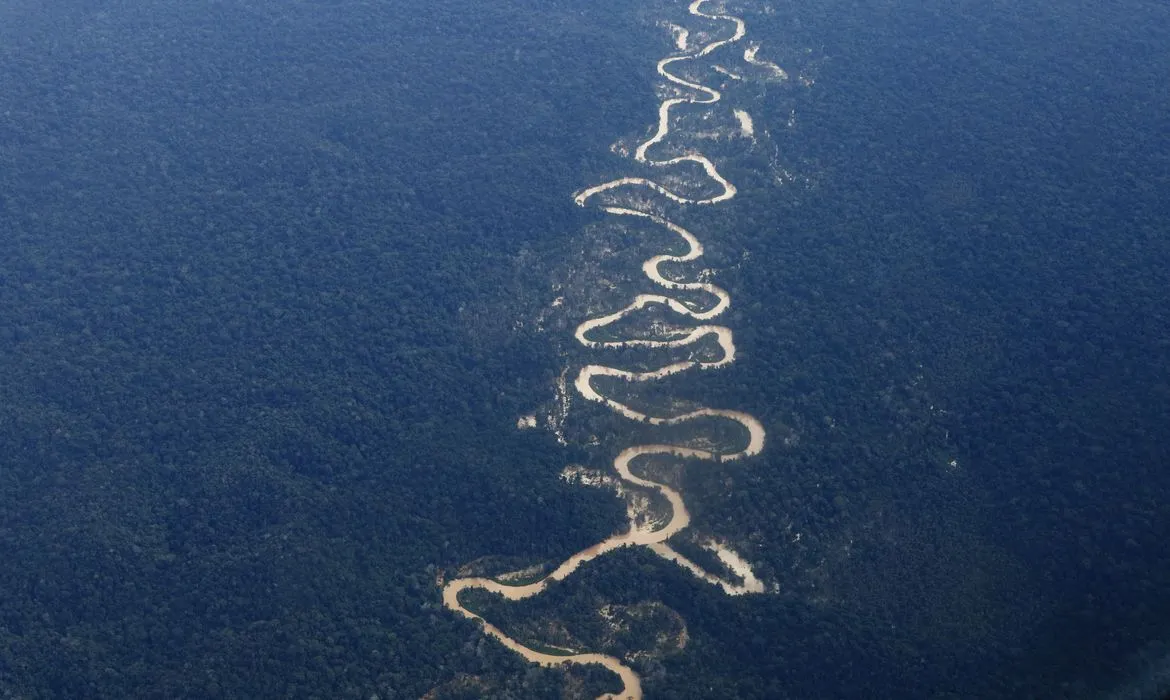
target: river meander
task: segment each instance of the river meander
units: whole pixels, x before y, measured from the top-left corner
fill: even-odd
[[[690,262],[703,256],[703,245],[695,234],[656,212],[614,200],[624,190],[647,190],[677,205],[710,206],[735,198],[737,191],[708,156],[693,151],[657,160],[650,153],[670,135],[675,109],[719,103],[721,91],[673,72],[687,62],[694,62],[744,38],[747,29],[743,20],[717,10],[704,11],[710,0],[692,0],[688,13],[718,27],[711,32],[723,37],[702,43],[696,37],[708,36],[671,24],[679,52],[657,62],[657,72],[676,92],[659,103],[655,133],[637,146],[633,156],[638,163],[657,169],[689,164],[699,166],[712,187],[707,196],[689,196],[647,177],[620,177],[584,189],[573,196],[579,206],[595,205],[610,216],[635,218],[661,227],[683,240],[687,251],[679,255],[660,254],[647,259],[641,267],[646,277],[663,291],[656,294],[639,294],[622,309],[580,322],[575,331],[575,339],[586,348],[603,350],[619,348],[678,349],[713,337],[720,351],[714,358],[679,360],[649,371],[632,371],[601,364],[588,364],[579,370],[572,387],[583,399],[603,405],[627,419],[655,426],[678,425],[706,417],[730,421],[742,426],[743,444],[736,449],[718,450],[679,444],[639,444],[622,449],[612,463],[620,483],[656,492],[670,505],[667,521],[639,525],[631,514],[627,529],[572,555],[540,580],[519,586],[484,577],[455,578],[443,586],[443,604],[450,610],[481,623],[484,632],[529,661],[546,666],[597,664],[615,673],[623,683],[621,692],[601,696],[608,699],[639,700],[643,695],[640,677],[620,658],[593,652],[551,654],[525,646],[462,604],[459,594],[468,589],[481,589],[516,601],[539,595],[553,583],[565,580],[584,564],[622,547],[644,547],[731,595],[765,592],[765,588],[745,559],[723,544],[711,541],[702,544],[735,576],[734,580],[710,572],[672,548],[668,541],[689,527],[691,519],[683,494],[673,487],[633,473],[635,462],[656,455],[720,463],[759,455],[765,445],[765,427],[751,415],[737,410],[702,408],[672,415],[651,415],[607,395],[596,387],[594,379],[611,378],[634,384],[659,380],[688,371],[720,368],[736,361],[736,351],[732,329],[712,322],[731,306],[730,294],[708,281],[675,279],[661,271],[660,265]],[[699,324],[660,339],[596,340],[593,334],[649,306],[660,306]],[[753,44],[742,53],[746,62],[786,78],[780,67],[757,58],[758,44]],[[685,301],[670,296],[671,292],[687,292]],[[705,305],[692,298],[709,298]]]

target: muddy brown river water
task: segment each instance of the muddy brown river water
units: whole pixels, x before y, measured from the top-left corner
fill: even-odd
[[[751,414],[733,410],[705,408],[669,416],[648,415],[600,392],[593,380],[606,377],[634,383],[655,381],[690,370],[714,369],[734,362],[737,355],[731,329],[711,322],[727,310],[732,302],[726,290],[708,282],[672,279],[660,271],[660,264],[690,262],[703,256],[703,245],[695,234],[658,214],[606,202],[598,207],[609,215],[646,220],[680,237],[688,247],[683,255],[655,255],[642,264],[643,273],[664,292],[638,295],[625,308],[579,323],[574,336],[583,346],[600,350],[626,347],[677,348],[694,344],[710,336],[722,351],[716,359],[692,359],[669,364],[652,371],[635,372],[594,363],[581,368],[572,386],[583,399],[598,403],[629,419],[653,425],[677,425],[702,418],[718,418],[740,424],[744,433],[744,446],[729,453],[676,444],[640,444],[623,449],[612,463],[620,482],[659,493],[670,505],[668,521],[640,528],[631,516],[627,531],[612,536],[569,557],[542,579],[522,586],[482,577],[457,578],[445,583],[442,593],[444,607],[482,624],[483,631],[529,661],[545,666],[597,664],[615,673],[624,684],[620,693],[603,695],[602,699],[640,700],[643,696],[640,677],[618,657],[592,652],[548,653],[527,647],[463,605],[459,594],[468,589],[480,589],[517,601],[541,594],[552,584],[566,579],[585,563],[623,547],[644,547],[732,596],[766,591],[746,560],[725,545],[711,541],[702,544],[739,580],[731,580],[710,572],[673,549],[668,540],[689,527],[691,517],[682,494],[674,488],[634,474],[631,466],[641,458],[657,455],[719,463],[758,455],[765,447],[765,429]],[[665,98],[659,105],[656,132],[636,148],[634,159],[653,168],[668,168],[685,163],[698,164],[717,191],[706,198],[690,198],[646,177],[622,177],[584,189],[573,196],[579,206],[589,206],[594,199],[609,192],[608,200],[626,188],[649,190],[677,204],[712,205],[732,199],[738,192],[707,156],[694,152],[656,161],[648,153],[671,133],[672,112],[681,106],[713,105],[722,99],[721,91],[670,72],[673,65],[699,60],[744,38],[747,27],[742,19],[716,11],[703,11],[709,0],[693,0],[688,9],[693,16],[733,28],[731,36],[695,46],[694,32],[672,25],[680,53],[659,60],[656,72],[684,96]],[[685,332],[664,339],[594,340],[591,334],[651,305],[665,306],[678,315],[701,323]],[[758,43],[744,51],[745,61],[786,79],[783,69],[757,57]],[[670,297],[671,292],[701,293],[714,301],[706,306]],[[735,111],[740,124],[752,124],[746,112]]]

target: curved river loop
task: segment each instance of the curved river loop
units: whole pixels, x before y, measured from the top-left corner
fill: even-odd
[[[764,586],[741,557],[727,547],[713,542],[705,545],[739,580],[730,580],[711,573],[670,546],[669,540],[690,526],[690,514],[681,493],[670,486],[635,474],[632,467],[638,460],[658,455],[680,459],[722,462],[757,456],[765,447],[765,429],[751,414],[733,410],[705,408],[668,416],[649,415],[603,393],[594,385],[598,378],[611,378],[634,384],[655,381],[693,369],[715,369],[735,362],[736,350],[731,329],[712,322],[728,310],[731,300],[726,290],[708,282],[677,279],[660,268],[693,261],[703,256],[703,245],[695,234],[655,212],[613,202],[614,196],[599,196],[629,190],[647,190],[678,205],[716,205],[736,197],[736,189],[708,157],[695,151],[659,160],[650,154],[671,132],[672,113],[681,106],[716,104],[723,97],[718,90],[680,76],[675,65],[695,61],[744,38],[747,29],[743,20],[716,10],[704,11],[710,0],[693,0],[688,8],[691,15],[723,25],[719,35],[732,35],[695,46],[689,45],[690,34],[681,27],[675,41],[680,52],[657,61],[657,73],[674,87],[674,94],[660,102],[655,133],[636,147],[634,159],[654,170],[687,164],[702,168],[714,194],[692,198],[646,177],[622,177],[581,190],[573,198],[578,206],[594,206],[615,217],[632,217],[665,229],[686,244],[685,254],[658,254],[646,260],[641,267],[646,277],[662,290],[659,294],[640,294],[621,310],[583,321],[575,330],[576,341],[587,348],[602,350],[618,348],[682,348],[712,337],[719,348],[717,356],[672,362],[651,371],[630,371],[599,364],[584,365],[573,384],[581,398],[601,404],[629,419],[654,426],[678,425],[702,418],[722,419],[740,425],[747,441],[734,452],[676,444],[640,444],[623,449],[612,462],[617,475],[624,484],[657,492],[670,506],[668,522],[639,525],[631,513],[628,529],[574,554],[541,579],[521,586],[481,577],[455,578],[442,587],[444,607],[481,624],[484,632],[529,661],[545,666],[598,664],[615,673],[624,684],[621,692],[601,696],[606,699],[638,700],[644,696],[638,674],[619,658],[599,653],[552,654],[527,647],[463,605],[459,595],[467,589],[480,589],[517,601],[541,594],[552,583],[564,580],[585,563],[622,547],[644,547],[732,596],[764,592]],[[659,305],[698,324],[684,331],[676,330],[659,339],[596,340],[597,333],[641,309]],[[758,45],[750,45],[743,53],[746,62],[782,75],[780,67],[757,58]],[[695,297],[710,299],[706,305],[692,301]],[[673,292],[684,292],[682,301],[669,295]]]

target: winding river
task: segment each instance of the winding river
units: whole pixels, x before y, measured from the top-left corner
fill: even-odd
[[[564,580],[585,563],[621,547],[644,547],[732,596],[765,591],[746,561],[724,545],[709,542],[705,545],[738,580],[733,580],[711,573],[670,546],[669,540],[690,526],[690,514],[679,490],[633,473],[636,461],[657,455],[719,463],[758,455],[765,446],[765,431],[758,419],[741,411],[707,408],[666,416],[646,414],[598,390],[594,380],[609,377],[633,384],[654,381],[693,369],[715,369],[735,362],[736,350],[731,329],[711,322],[727,310],[731,302],[728,292],[710,282],[677,280],[662,271],[661,265],[691,262],[703,256],[703,245],[695,234],[658,214],[614,202],[616,193],[630,188],[648,190],[679,205],[714,205],[736,197],[736,189],[709,158],[696,152],[658,160],[649,153],[670,134],[672,112],[681,105],[711,105],[722,99],[719,91],[671,72],[674,64],[700,59],[745,37],[745,23],[738,17],[703,9],[710,0],[693,0],[688,8],[691,15],[732,28],[731,36],[696,46],[690,45],[695,35],[676,26],[676,45],[681,53],[659,60],[656,72],[679,93],[660,102],[656,132],[635,149],[634,159],[656,169],[690,163],[700,167],[714,188],[708,197],[689,197],[646,177],[621,177],[576,192],[573,200],[582,207],[597,201],[600,210],[616,217],[634,217],[665,229],[686,243],[686,252],[680,255],[658,254],[643,262],[642,269],[647,278],[663,290],[657,294],[640,294],[621,310],[583,321],[575,330],[575,339],[587,348],[602,350],[617,348],[681,348],[712,338],[720,350],[714,358],[677,361],[651,371],[631,371],[594,363],[581,368],[572,386],[586,400],[601,404],[629,419],[657,426],[677,425],[705,417],[731,421],[743,427],[744,445],[731,452],[674,444],[640,444],[623,449],[612,464],[622,483],[659,493],[670,505],[669,521],[639,527],[632,515],[626,532],[612,536],[570,557],[540,580],[526,585],[512,585],[488,578],[474,577],[452,579],[443,586],[443,604],[450,610],[481,623],[484,632],[529,661],[546,666],[598,664],[619,676],[624,686],[619,693],[603,695],[603,699],[639,700],[643,695],[639,676],[617,657],[596,653],[549,654],[523,645],[460,603],[460,593],[469,589],[482,589],[516,601],[541,594],[551,583]],[[640,310],[658,305],[699,324],[684,331],[675,331],[660,339],[596,340],[597,332]],[[758,44],[744,51],[745,61],[783,76],[781,68],[757,58]],[[670,292],[685,292],[685,301],[670,296]],[[693,302],[691,298],[709,298],[707,305]]]

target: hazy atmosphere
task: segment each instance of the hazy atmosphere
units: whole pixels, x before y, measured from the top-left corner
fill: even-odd
[[[295,0],[0,1],[0,700],[65,698],[922,699],[1156,700],[1170,694],[1170,115],[1170,7],[1161,1],[689,0]]]

